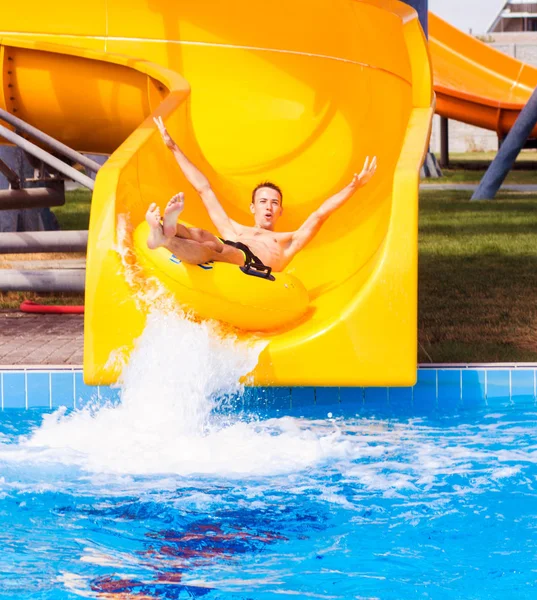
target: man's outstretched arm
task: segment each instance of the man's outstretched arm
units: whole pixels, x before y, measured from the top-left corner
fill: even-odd
[[[376,170],[377,165],[376,156],[369,163],[369,157],[367,157],[361,174],[355,174],[350,184],[324,202],[321,207],[311,214],[301,226],[301,227],[292,234],[288,251],[288,255],[292,256],[302,249],[318,232],[323,224],[328,218],[332,214],[338,209],[360,188],[366,185],[373,176]]]
[[[165,144],[172,152],[186,178],[195,189],[200,196],[212,221],[220,233],[227,237],[228,233],[235,233],[234,228],[235,222],[229,218],[212,189],[208,179],[186,156],[171,137],[163,123],[161,116],[153,120],[157,126]]]

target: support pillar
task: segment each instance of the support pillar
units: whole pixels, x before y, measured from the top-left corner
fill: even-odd
[[[421,25],[427,39],[428,37],[428,0],[404,0],[406,3],[414,8],[418,14]],[[421,172],[422,176],[427,177],[437,178],[442,176],[441,170],[437,160],[433,153],[429,149]]]
[[[529,136],[537,123],[537,87],[521,112],[512,128],[503,141],[496,156],[490,165],[473,195],[471,200],[493,199],[500,188]]]
[[[443,168],[448,168],[450,160],[449,159],[449,120],[445,117],[440,117],[440,144],[441,148],[440,161],[440,166]]]
[[[414,8],[417,12],[419,17],[420,22],[424,31],[426,37],[428,38],[428,0],[403,0],[408,4]]]

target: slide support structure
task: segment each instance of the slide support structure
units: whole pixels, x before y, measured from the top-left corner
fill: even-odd
[[[441,148],[440,153],[440,166],[443,168],[448,168],[450,160],[449,157],[449,120],[445,117],[440,117],[440,144]]]
[[[424,31],[426,37],[428,38],[428,0],[403,0],[408,4],[414,8],[417,11],[421,25]]]
[[[494,199],[509,172],[512,168],[520,152],[533,129],[537,123],[537,87],[521,112],[512,128],[503,141],[496,156],[490,165],[473,195],[471,200],[481,200]]]
[[[429,0],[404,0],[406,3],[414,8],[418,14],[419,19],[426,38],[428,39],[428,22],[429,6],[428,8]],[[441,168],[442,164],[439,165],[437,160],[433,153],[429,149],[427,153],[423,167],[422,166],[421,176],[428,178],[438,178],[442,176]]]

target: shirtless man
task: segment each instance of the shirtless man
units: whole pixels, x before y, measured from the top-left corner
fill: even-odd
[[[194,264],[216,261],[225,262],[242,266],[257,265],[269,267],[276,272],[283,271],[292,259],[317,233],[326,219],[339,208],[360,188],[367,184],[374,174],[377,166],[376,157],[371,160],[367,157],[361,174],[355,174],[353,180],[342,190],[325,201],[320,208],[313,212],[295,232],[274,232],[277,222],[283,211],[282,203],[283,197],[279,187],[269,182],[260,183],[253,192],[250,209],[254,216],[254,226],[244,226],[228,217],[212,189],[208,180],[188,159],[169,135],[162,121],[160,117],[155,121],[167,147],[172,151],[185,176],[199,194],[208,212],[209,216],[223,240],[202,229],[188,228],[176,222],[184,207],[184,194],[180,193],[172,197],[165,209],[162,223],[159,207],[153,202],[146,213],[146,219],[152,229],[146,243],[151,250],[163,245],[182,261]]]

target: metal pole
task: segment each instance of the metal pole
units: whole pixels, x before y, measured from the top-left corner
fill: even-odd
[[[63,252],[85,252],[87,248],[88,231],[53,231],[10,233],[0,233],[0,254],[10,254],[35,253],[46,252],[50,253]]]
[[[93,160],[81,154],[29,124],[21,119],[0,108],[0,119],[14,126],[19,130],[29,134],[41,142],[46,144],[56,151],[96,173],[99,171],[101,165]]]
[[[0,171],[8,181],[12,189],[21,189],[21,181],[19,175],[8,165],[4,161],[0,159]]]
[[[59,189],[54,188],[28,188],[20,189],[0,190],[0,211],[19,209],[31,209],[57,206],[61,206],[65,204],[65,194],[63,188]],[[64,184],[62,179],[61,184]]]
[[[440,117],[440,143],[441,147],[440,162],[440,166],[444,168],[449,167],[449,120],[445,117]]]
[[[94,189],[94,181],[68,165],[59,159],[5,127],[0,124],[0,136],[11,142],[55,169],[67,177],[75,181],[92,190]]]
[[[0,269],[0,292],[12,291],[31,292],[58,292],[79,293],[84,292],[85,286],[85,269],[71,269],[27,270]]]
[[[473,195],[471,200],[493,199],[500,188],[526,141],[537,123],[537,87],[531,97],[521,112],[512,128],[503,141],[499,150],[496,156],[490,165]]]

